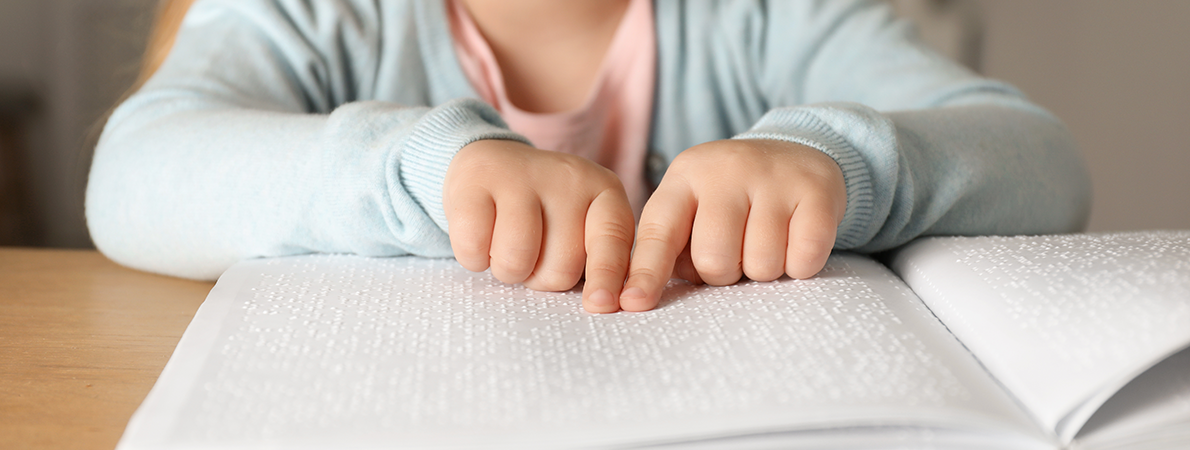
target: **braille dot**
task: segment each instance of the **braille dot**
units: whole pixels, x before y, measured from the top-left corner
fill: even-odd
[[[708,414],[736,414],[782,407],[806,409],[842,404],[908,404],[936,407],[969,402],[976,395],[938,354],[956,354],[957,344],[891,272],[864,256],[833,255],[821,276],[806,280],[783,279],[772,283],[745,282],[724,289],[673,281],[667,288],[659,308],[651,312],[590,315],[581,310],[581,292],[545,293],[499,283],[488,273],[469,273],[452,260],[407,258],[375,259],[336,255],[314,255],[267,261],[232,313],[204,370],[205,387],[190,402],[194,417],[181,432],[189,440],[215,442],[299,436],[312,427],[352,430],[382,430],[391,437],[423,432],[551,427],[561,424],[614,425],[661,419],[674,420]]]

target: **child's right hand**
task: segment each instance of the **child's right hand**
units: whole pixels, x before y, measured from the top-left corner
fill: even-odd
[[[635,228],[633,213],[621,182],[613,172],[585,158],[565,153],[540,150],[519,142],[507,140],[479,140],[466,146],[456,154],[448,169],[444,183],[443,200],[453,253],[462,266],[471,271],[483,271],[490,267],[493,275],[502,282],[513,284],[520,283],[534,290],[563,291],[574,287],[586,271],[583,299],[584,308],[589,312],[608,313],[619,310],[619,298],[628,269]]]

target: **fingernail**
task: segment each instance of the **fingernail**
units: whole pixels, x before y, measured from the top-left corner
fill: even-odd
[[[620,296],[621,302],[628,301],[643,301],[646,297],[646,293],[641,288],[637,287],[632,287],[623,291]]]
[[[589,296],[588,301],[591,306],[602,311],[606,311],[618,306],[613,296],[609,290],[601,288],[597,290]]]

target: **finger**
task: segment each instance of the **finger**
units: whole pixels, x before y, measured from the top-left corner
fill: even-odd
[[[670,278],[678,255],[688,242],[697,202],[687,186],[663,183],[646,204],[637,233],[636,242],[624,290],[620,297],[620,308],[630,311],[643,311],[651,309],[657,305],[663,289]]]
[[[839,222],[832,210],[823,203],[802,201],[796,208],[789,225],[789,241],[785,264],[787,273],[794,278],[803,279],[812,277],[823,268],[833,247]]]
[[[772,281],[784,274],[790,223],[792,211],[784,207],[768,202],[758,201],[753,203],[748,215],[743,244],[743,271],[750,279],[760,281]]]
[[[489,193],[485,190],[475,190],[454,196],[446,213],[449,226],[449,236],[453,253],[460,264],[468,270],[478,272],[486,270],[490,263],[490,249],[496,212],[494,203]]]
[[[587,207],[586,203],[577,204],[573,202],[557,201],[552,203],[544,203],[542,209],[542,229],[543,237],[541,249],[533,271],[523,283],[528,288],[541,291],[564,291],[573,288],[582,276],[585,255],[583,238],[584,228],[584,219]]]
[[[629,265],[635,224],[632,209],[624,192],[619,190],[607,190],[597,196],[591,204],[586,217],[586,279],[583,290],[583,305],[586,310],[593,313],[611,313],[620,309],[619,300]]]
[[[698,209],[693,224],[690,247],[692,261],[702,280],[711,285],[728,285],[737,282],[742,275],[742,253],[744,230],[748,216],[749,200],[746,193],[741,191],[737,193],[718,193],[698,199]]]
[[[677,258],[673,271],[672,277],[686,280],[695,285],[704,284],[693,264],[690,254],[689,242]]]
[[[542,213],[539,199],[535,196],[517,196],[508,200],[496,199],[496,212],[490,254],[490,262],[493,276],[506,283],[514,284],[523,282],[532,272],[537,261],[542,241]]]

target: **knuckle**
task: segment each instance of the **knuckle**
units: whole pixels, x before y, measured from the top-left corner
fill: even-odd
[[[491,266],[493,270],[493,274],[502,281],[508,283],[518,283],[523,281],[531,274],[534,267],[535,259],[527,256],[527,252],[513,252],[518,254],[512,255],[505,253],[491,256]]]
[[[503,166],[509,162],[507,156],[504,152],[496,151],[494,147],[500,143],[485,142],[489,140],[481,140],[468,145],[468,147],[474,147],[474,151],[460,152],[451,162],[448,170],[451,180],[468,185],[475,181],[485,179],[493,175],[503,172]]]
[[[737,282],[742,272],[739,262],[732,262],[728,258],[718,255],[701,253],[699,254],[692,254],[692,262],[701,277],[709,284],[729,284]]]
[[[824,197],[841,194],[845,195],[845,188],[844,177],[840,168],[836,162],[828,157],[826,161],[822,163],[808,163],[801,166],[798,179],[801,184],[810,188]]]
[[[487,247],[476,239],[458,238],[452,236],[451,243],[453,252],[456,258],[461,261],[463,260],[472,261],[482,259],[487,260]]]
[[[742,272],[736,272],[718,276],[699,273],[705,284],[716,286],[726,286],[734,284],[740,280],[742,276]]]
[[[487,269],[489,265],[487,258],[479,257],[472,255],[461,255],[456,252],[455,254],[455,258],[461,266],[470,271],[475,272],[481,272]]]
[[[804,279],[812,277],[822,269],[829,254],[829,250],[823,251],[805,251],[803,248],[792,252],[786,262],[786,272],[790,277],[798,279]]]
[[[822,269],[823,265],[822,263],[816,264],[812,262],[803,260],[803,261],[793,263],[788,265],[786,272],[791,278],[800,279],[805,279],[810,278],[817,274]]]
[[[636,238],[638,245],[643,242],[646,243],[659,243],[666,244],[670,239],[670,231],[664,226],[654,222],[647,222],[640,225],[636,233]]]
[[[595,263],[587,266],[586,269],[587,280],[598,279],[614,279],[623,276],[625,269],[624,267],[605,263]]]
[[[746,145],[735,143],[731,143],[737,145],[722,145],[716,149],[716,160],[720,163],[751,166],[751,163],[761,160],[763,152],[750,145]]]
[[[792,243],[795,253],[803,254],[806,259],[816,259],[830,252],[834,244],[833,239],[826,236],[800,236],[792,238]]]
[[[658,282],[668,281],[670,274],[661,274],[656,269],[649,267],[637,267],[639,268],[634,268],[629,272],[628,279],[643,279]]]
[[[588,178],[597,182],[596,184],[605,190],[607,189],[624,190],[618,176],[611,170],[597,164],[589,164],[589,169],[592,172]]]
[[[540,268],[531,275],[528,279],[524,281],[524,285],[531,289],[541,291],[565,291],[574,287],[578,282],[582,275],[581,269],[572,269]]]
[[[671,165],[671,169],[682,178],[699,185],[708,186],[728,186],[737,185],[742,176],[753,177],[760,173],[770,173],[773,169],[765,161],[760,152],[751,146],[727,140],[701,144],[686,150],[678,155]]]
[[[553,169],[557,171],[555,175],[576,183],[585,183],[594,180],[606,180],[611,171],[582,157],[564,153],[554,153],[553,155],[557,157],[556,164]]]
[[[672,160],[669,166],[669,170],[683,170],[699,159],[701,151],[699,150],[699,146],[695,146],[678,153]]]
[[[820,193],[824,197],[829,193],[833,192],[834,188],[843,185],[843,178],[841,173],[836,174],[825,170],[812,169],[801,174],[800,179],[802,183],[812,189],[812,192]]]
[[[471,271],[482,271],[487,269],[489,263],[488,248],[481,242],[475,239],[464,239],[452,234],[451,239],[452,252],[456,260],[465,268]]]
[[[556,158],[547,170],[539,171],[536,180],[545,181],[554,186],[554,194],[561,194],[569,196],[587,196],[591,199],[608,190],[619,191],[619,195],[623,195],[624,188],[618,177],[613,171],[584,158],[567,154],[557,154]]]
[[[783,261],[767,261],[745,262],[744,267],[744,273],[750,279],[758,281],[773,281],[780,277],[784,272]]]
[[[556,174],[569,180],[579,179],[588,173],[590,169],[584,160],[568,157],[572,155],[557,155],[561,157],[553,169],[558,171]]]
[[[531,251],[527,249],[518,249],[514,250],[507,250],[491,256],[494,261],[500,261],[504,267],[508,267],[517,268],[525,270],[531,270],[534,266],[537,260],[538,255],[536,251]]]
[[[687,176],[697,176],[707,164],[708,158],[707,152],[700,146],[695,146],[680,153],[673,159],[667,172]]]
[[[594,238],[598,240],[605,241],[609,240],[616,245],[631,247],[633,240],[634,230],[629,226],[623,223],[613,222],[607,222],[601,225]]]

